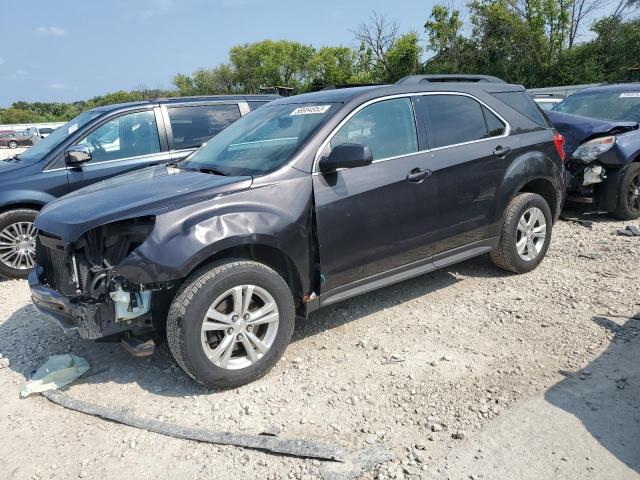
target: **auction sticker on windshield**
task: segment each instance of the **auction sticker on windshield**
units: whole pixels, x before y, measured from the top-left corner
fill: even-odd
[[[299,107],[293,110],[290,114],[290,116],[304,115],[313,114],[321,114],[326,112],[331,106],[329,105],[320,105],[316,106]]]
[[[640,98],[640,92],[626,92],[620,94],[619,98]]]

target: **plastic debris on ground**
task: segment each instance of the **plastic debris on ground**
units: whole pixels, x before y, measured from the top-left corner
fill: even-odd
[[[69,354],[50,356],[47,361],[38,369],[30,381],[25,384],[20,392],[20,396],[24,398],[33,393],[38,393],[58,389],[69,384],[84,374],[90,367],[89,363],[83,358]]]

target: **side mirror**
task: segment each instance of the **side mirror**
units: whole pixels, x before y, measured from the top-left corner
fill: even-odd
[[[66,164],[72,167],[76,167],[90,161],[92,157],[91,152],[88,146],[79,144],[70,147],[65,151],[66,159]]]
[[[327,172],[334,171],[341,168],[351,168],[365,166],[371,164],[373,160],[371,150],[367,146],[359,144],[342,144],[333,148],[328,157],[321,158],[319,162],[319,167],[321,172]]]

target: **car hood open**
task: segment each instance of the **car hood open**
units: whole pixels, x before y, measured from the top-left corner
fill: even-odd
[[[248,176],[236,177],[215,175],[201,172],[181,170],[170,166],[162,165],[140,170],[106,180],[84,188],[63,197],[47,205],[36,219],[36,228],[42,231],[59,237],[66,242],[73,242],[86,232],[98,226],[129,218],[157,215],[180,206],[209,199],[219,195],[249,188],[252,183],[252,177]]]
[[[618,134],[640,128],[637,122],[629,121],[611,121],[559,112],[553,111],[547,111],[547,116],[557,131],[565,137],[565,152],[570,157],[580,144],[587,140],[600,136]]]

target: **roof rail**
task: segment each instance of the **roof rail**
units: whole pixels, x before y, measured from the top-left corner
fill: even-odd
[[[329,90],[349,88],[357,87],[361,87],[380,86],[389,85],[382,83],[355,83],[351,84],[334,84],[328,85],[322,88],[321,91]]]
[[[403,84],[407,85],[412,84],[428,83],[447,82],[469,82],[476,83],[474,82],[491,83],[506,83],[505,81],[495,76],[483,75],[459,74],[428,74],[426,75],[412,75],[404,77],[397,81],[396,84]]]

